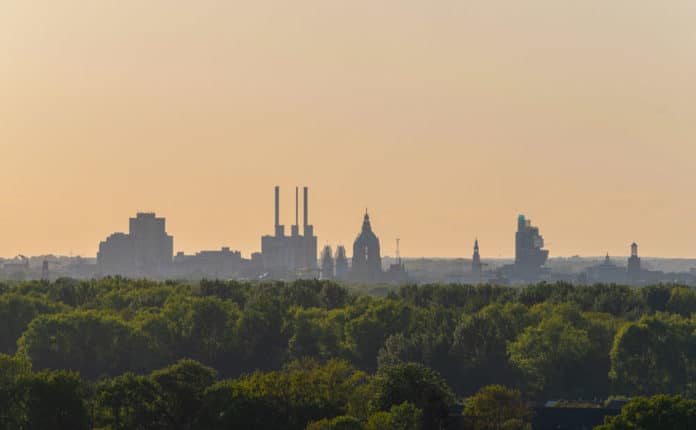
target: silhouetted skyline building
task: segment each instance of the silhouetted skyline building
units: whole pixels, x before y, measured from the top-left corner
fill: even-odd
[[[301,236],[299,225],[299,188],[296,188],[296,200],[295,223],[292,227],[290,236],[285,236],[285,227],[280,224],[280,187],[275,186],[275,235],[262,237],[262,254],[264,270],[272,277],[317,277],[317,238],[314,234],[314,228],[309,222],[309,212],[308,203],[309,195],[308,188],[304,186],[304,216],[303,231]]]
[[[518,228],[516,233],[515,248],[515,277],[523,279],[537,279],[543,272],[542,268],[548,259],[549,251],[544,249],[544,241],[543,236],[539,233],[539,228],[532,225],[531,220],[526,219],[524,215],[519,215],[518,220]]]
[[[349,264],[346,252],[345,247],[339,245],[337,248],[335,258],[335,279],[340,280],[345,280],[349,273]]]
[[[129,234],[115,233],[100,244],[97,259],[99,272],[103,275],[113,275],[151,277],[159,278],[168,276],[171,268],[173,253],[173,237],[166,233],[166,218],[159,218],[153,213],[138,213],[135,218],[129,218]]]
[[[378,238],[372,230],[369,214],[366,211],[361,231],[354,243],[353,250],[352,263],[350,275],[351,280],[358,282],[365,282],[370,283],[379,282],[382,278],[382,267],[380,246],[380,242]]]
[[[193,255],[187,255],[182,252],[177,253],[174,258],[174,262],[173,273],[178,277],[182,277],[188,279],[201,279],[205,278],[224,279],[239,277],[242,271],[244,263],[241,252],[232,250],[228,247],[224,247],[219,250],[215,250],[201,251]]]
[[[385,276],[385,280],[390,283],[404,283],[408,281],[408,275],[406,270],[405,265],[402,260],[400,254],[400,239],[396,239],[396,262],[391,264]]]
[[[321,257],[321,279],[326,280],[330,280],[334,279],[335,275],[335,267],[333,253],[331,247],[327,245],[323,249]]]
[[[478,239],[475,239],[474,248],[472,259],[471,273],[473,278],[480,278],[482,274],[482,265],[480,257],[480,252]]]
[[[626,267],[620,267],[613,263],[608,253],[602,263],[589,267],[584,273],[586,282],[595,283],[621,283],[626,282],[627,276]]]
[[[631,255],[628,260],[627,270],[629,282],[634,283],[638,283],[641,279],[642,270],[641,265],[641,260],[638,254],[638,245],[634,242],[631,246]]]

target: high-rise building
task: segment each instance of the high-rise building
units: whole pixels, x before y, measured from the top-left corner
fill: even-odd
[[[350,278],[357,282],[379,282],[383,275],[379,240],[372,230],[369,215],[366,211],[361,231],[354,243],[351,272]]]
[[[317,238],[314,234],[314,228],[309,222],[308,200],[309,196],[308,188],[304,187],[304,212],[303,235],[300,234],[299,223],[299,187],[296,191],[296,199],[295,224],[291,227],[291,236],[286,236],[284,226],[280,224],[280,188],[276,185],[275,190],[275,235],[262,237],[262,255],[264,269],[273,276],[304,277],[315,277],[317,273]]]
[[[130,219],[129,234],[117,233],[113,234],[105,241],[100,243],[99,252],[97,257],[99,270],[102,275],[112,275],[154,277],[167,277],[171,268],[173,253],[173,237],[166,233],[166,219],[156,217],[155,213],[138,213],[136,217]]]
[[[627,274],[630,282],[635,283],[640,282],[642,273],[641,264],[641,260],[638,254],[638,245],[634,242],[631,246],[631,255],[628,260]]]
[[[323,249],[321,257],[321,279],[329,280],[334,279],[335,274],[334,271],[334,260],[331,247],[327,245]]]
[[[524,279],[533,279],[538,277],[542,273],[542,268],[545,264],[548,258],[549,251],[544,249],[544,240],[540,233],[538,228],[533,226],[530,220],[527,220],[524,215],[519,215],[518,220],[518,229],[516,235],[515,269],[516,277]]]

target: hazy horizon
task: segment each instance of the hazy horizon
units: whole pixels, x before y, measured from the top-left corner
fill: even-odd
[[[517,214],[525,213],[540,230],[553,256],[627,254],[631,241],[639,243],[641,256],[696,257],[696,168],[696,25],[696,1],[676,0],[667,4],[643,0],[564,2],[541,0],[514,3],[500,0],[383,2],[261,1],[245,3],[202,0],[197,2],[45,0],[33,2],[8,1],[0,15],[0,176],[3,204],[0,213],[0,255],[75,254],[95,256],[99,242],[114,232],[128,230],[128,219],[140,211],[153,211],[166,218],[176,251],[192,252],[226,246],[248,253],[260,250],[260,236],[273,232],[273,185],[282,186],[282,221],[288,231],[294,219],[294,186],[310,186],[310,217],[321,246],[343,244],[350,250],[367,206],[384,255],[394,255],[395,239],[401,237],[401,254],[410,257],[470,257],[475,236],[480,240],[483,259],[513,256]]]

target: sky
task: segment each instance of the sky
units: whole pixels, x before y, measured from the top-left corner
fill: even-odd
[[[553,256],[627,254],[630,242],[639,242],[643,256],[696,257],[696,4],[693,0],[568,0],[363,0],[341,1],[313,0],[194,0],[3,0],[0,9],[0,256],[53,254],[95,256],[101,239],[128,228],[128,218],[143,210],[165,216],[177,250],[189,252],[230,246],[247,256],[260,248],[260,235],[273,232],[273,185],[282,186],[282,220],[288,231],[294,219],[294,186],[310,186],[310,219],[322,245],[352,245],[367,207],[385,255],[393,255],[397,236],[404,256],[469,257],[475,236],[479,238],[483,257],[513,256],[517,214],[524,213],[539,227]]]

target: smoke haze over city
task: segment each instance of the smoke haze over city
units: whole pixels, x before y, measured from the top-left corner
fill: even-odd
[[[273,233],[273,185],[283,186],[281,223],[292,225],[295,185],[312,187],[312,220],[320,249],[326,244],[353,244],[367,207],[385,255],[393,255],[399,237],[403,256],[469,257],[476,236],[486,257],[513,257],[517,215],[526,214],[541,228],[552,255],[627,255],[629,243],[638,242],[644,255],[679,257],[696,257],[696,201],[693,197],[696,151],[696,7],[692,0],[588,2],[531,1],[351,2],[296,1],[218,2],[44,0],[7,3],[0,15],[0,173],[3,206],[0,212],[0,256],[54,254],[96,256],[98,243],[113,232],[127,230],[127,219],[142,210],[166,217],[175,252],[232,247],[247,256],[261,247],[260,235]]]

